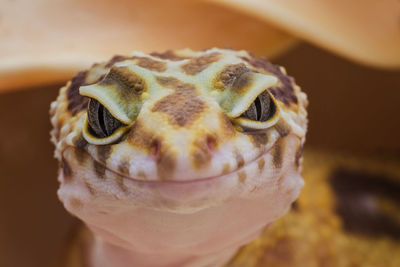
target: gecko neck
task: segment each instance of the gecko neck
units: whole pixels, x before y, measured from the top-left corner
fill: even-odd
[[[108,266],[119,267],[146,266],[151,267],[191,267],[222,266],[230,260],[238,249],[237,247],[224,249],[215,253],[196,255],[190,254],[183,251],[171,252],[166,253],[162,251],[144,252],[139,252],[114,245],[106,241],[99,237],[96,237],[92,245],[89,262],[90,262],[90,267],[110,267]]]
[[[150,227],[135,228],[135,219],[144,213],[139,209],[127,213],[136,215],[129,219],[126,214],[120,213],[118,219],[121,223],[115,227],[115,221],[111,224],[99,226],[87,223],[94,235],[89,248],[89,267],[130,267],[135,266],[162,267],[192,267],[223,266],[233,257],[240,247],[257,238],[278,216],[273,216],[274,218],[265,219],[266,215],[259,208],[261,199],[243,199],[235,201],[230,201],[219,207],[202,210],[192,214],[157,214],[158,220],[149,220],[155,225],[139,222]],[[222,214],[224,210],[243,209],[251,212],[247,216],[237,217],[229,223],[215,218],[217,214]],[[157,229],[157,221],[162,224],[167,220],[169,226]],[[287,208],[279,207],[280,212],[285,213]],[[247,230],[241,233],[238,229],[245,229]],[[200,234],[204,230],[208,234]],[[250,211],[257,208],[258,212]],[[231,211],[235,214],[239,211]],[[253,218],[250,214],[257,217]]]

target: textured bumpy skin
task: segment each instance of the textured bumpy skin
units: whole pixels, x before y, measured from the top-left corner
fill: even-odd
[[[283,68],[273,65],[264,59],[254,57],[247,52],[216,48],[198,52],[184,50],[147,54],[135,52],[128,56],[115,56],[108,62],[93,65],[88,71],[81,72],[62,88],[56,101],[51,104],[52,140],[56,147],[55,156],[60,162],[59,180],[61,185],[58,194],[68,211],[82,219],[95,235],[87,251],[87,259],[89,266],[200,266],[217,266],[226,263],[239,247],[255,238],[269,225],[285,213],[299,194],[304,182],[300,176],[302,147],[304,142],[307,123],[306,113],[307,99]],[[89,123],[93,113],[88,107],[88,102],[101,104],[118,123],[119,127],[107,137],[97,137]],[[270,100],[269,119],[261,122],[253,121],[243,115],[262,93]]]

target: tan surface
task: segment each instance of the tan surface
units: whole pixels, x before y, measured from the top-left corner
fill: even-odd
[[[161,52],[168,49],[190,48],[194,50],[209,48],[215,46],[250,50],[256,54],[270,56],[277,54],[293,44],[294,38],[258,18],[250,16],[245,13],[211,3],[203,3],[199,1],[174,0],[170,1],[156,0],[122,0],[118,1],[98,0],[73,0],[69,1],[55,0],[24,0],[16,1],[0,0],[0,87],[0,91],[45,83],[47,84],[69,79],[71,75],[79,69],[86,68],[94,62],[111,58],[115,53],[127,54],[133,50],[148,52],[156,51]]]
[[[364,64],[389,68],[400,67],[400,2],[396,0],[323,0],[271,0],[267,1],[251,0],[244,1],[238,0],[211,0],[215,2],[219,2],[227,6],[236,8],[241,11],[245,10],[254,16],[261,18],[303,39],[330,50],[346,57]]]
[[[88,67],[92,62],[106,59],[115,53],[127,53],[133,50],[149,51],[182,48],[202,49],[215,46],[224,47],[228,46],[238,49],[248,49],[256,54],[271,57],[285,51],[295,43],[295,36],[325,48],[357,62],[374,66],[390,68],[400,67],[400,2],[396,0],[358,0],[354,1],[340,0],[303,0],[271,0],[267,1],[253,0],[173,0],[169,1],[155,0],[123,0],[116,2],[104,0],[67,1],[55,0],[22,0],[16,1],[0,0],[0,81],[0,91],[57,82],[67,79],[79,69]]]

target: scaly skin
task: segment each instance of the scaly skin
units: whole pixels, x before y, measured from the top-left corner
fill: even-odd
[[[51,106],[52,140],[56,147],[55,156],[60,163],[58,196],[68,211],[85,222],[94,235],[93,241],[89,244],[87,260],[89,266],[216,266],[225,264],[242,245],[251,241],[278,218],[285,214],[299,194],[304,182],[300,176],[302,147],[304,142],[307,122],[306,113],[307,100],[305,95],[283,69],[243,51],[211,49],[199,52],[189,50],[171,51],[149,55],[137,52],[128,57],[116,56],[108,62],[94,65],[90,70],[80,73],[61,89],[58,98]],[[96,99],[122,124],[108,136],[101,138],[89,120],[98,112],[88,108],[88,99]],[[268,119],[258,122],[243,116],[255,99],[265,91],[270,102]],[[107,123],[100,122],[102,130]]]

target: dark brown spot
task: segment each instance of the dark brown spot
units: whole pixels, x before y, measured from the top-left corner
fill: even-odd
[[[385,212],[381,203],[383,199],[397,207],[400,205],[400,184],[395,180],[399,181],[398,177],[389,177],[379,174],[373,174],[342,168],[338,168],[331,175],[330,181],[334,190],[337,195],[337,204],[336,208],[337,212],[341,217],[344,227],[347,231],[373,237],[378,237],[385,236],[393,239],[400,240],[400,222],[396,219],[395,215]]]
[[[288,124],[281,120],[274,126],[275,128],[278,132],[282,138],[286,136],[290,133],[291,129],[291,128]]]
[[[246,181],[247,177],[246,172],[244,171],[240,171],[238,174],[238,178],[240,183],[244,183]]]
[[[120,189],[124,192],[128,191],[127,190],[127,188],[124,183],[124,179],[123,176],[119,175],[116,175],[115,178],[117,184]]]
[[[69,86],[67,89],[67,96],[68,104],[67,108],[69,112],[73,115],[83,110],[87,109],[88,103],[88,98],[80,95],[79,92],[79,87],[83,85],[85,85],[86,79],[87,71],[83,71],[78,73],[75,77],[73,77]]]
[[[81,133],[77,138],[75,138],[73,142],[76,148],[74,150],[74,154],[76,158],[79,163],[83,163],[87,157],[88,155],[86,151],[87,144],[88,144],[87,142],[82,135]]]
[[[250,72],[247,72],[238,77],[235,81],[231,88],[233,89],[231,90],[241,93],[239,92],[246,88],[251,84],[252,78],[250,77],[252,77]]]
[[[179,61],[182,60],[187,59],[186,57],[182,57],[175,54],[175,52],[171,50],[168,50],[162,53],[154,52],[150,54],[152,56],[167,60],[175,61]]]
[[[140,120],[137,120],[130,131],[127,136],[127,141],[135,147],[141,148],[142,149],[146,151],[150,154],[152,154],[155,142],[160,144],[161,140],[151,132],[146,129],[143,125]]]
[[[87,179],[88,178],[83,177],[85,178],[83,178],[84,182],[85,185],[91,195],[95,195],[96,191],[95,190],[92,186]]]
[[[292,103],[298,104],[297,96],[293,93],[287,93],[283,87],[276,86],[269,89],[268,89],[273,96],[278,100],[282,102],[287,106],[288,106]]]
[[[199,138],[194,142],[192,152],[192,161],[194,166],[198,169],[203,168],[209,165],[211,161],[212,155],[207,143],[207,138]]]
[[[237,164],[237,168],[239,168],[243,167],[245,162],[244,163],[244,159],[242,155],[237,151],[235,151],[235,157]]]
[[[183,65],[182,64],[182,69],[185,73],[190,75],[194,75],[199,73],[205,69],[212,63],[218,60],[220,56],[221,55],[217,52],[213,52],[213,53],[208,54],[198,57],[193,58]]]
[[[64,180],[66,182],[71,180],[72,176],[72,170],[69,164],[65,159],[66,158],[62,157],[61,162],[61,166],[63,174]]]
[[[235,128],[232,123],[228,116],[226,116],[222,111],[219,115],[220,120],[220,126],[222,130],[222,132],[226,135],[231,136],[235,134]]]
[[[120,62],[131,58],[129,57],[120,55],[116,55],[110,59],[105,66],[107,68],[108,68],[112,67],[115,63]]]
[[[157,173],[160,180],[171,180],[173,174],[175,170],[176,164],[176,160],[175,156],[165,149],[163,149],[160,153],[156,159],[157,169]]]
[[[158,76],[156,76],[156,79],[159,84],[167,88],[174,89],[178,88],[183,88],[189,85],[186,84],[174,77]]]
[[[275,65],[268,61],[266,58],[262,57],[257,58],[252,55],[251,56],[250,58],[246,57],[242,57],[242,59],[249,63],[250,65],[254,67],[258,70],[269,73],[275,74],[276,76],[281,75],[281,76],[284,75],[281,71],[279,66],[277,65]]]
[[[262,157],[258,162],[258,168],[260,172],[262,171],[265,165],[265,161]]]
[[[77,148],[81,149],[85,149],[88,143],[87,142],[81,133],[80,135],[76,137],[73,141],[73,143]]]
[[[257,147],[265,146],[268,142],[268,134],[264,132],[258,132],[260,133],[255,132],[253,133],[251,133],[250,137],[254,145]]]
[[[279,142],[276,142],[273,148],[272,153],[272,162],[274,166],[276,169],[280,169],[282,167],[283,159],[283,146],[282,142],[278,141]]]
[[[204,109],[205,105],[203,101],[196,94],[194,86],[189,84],[181,83],[175,88],[175,93],[166,96],[157,102],[152,109],[152,112],[160,112],[165,113],[168,117],[171,123],[182,127],[194,122],[199,116]],[[168,84],[172,83],[172,81],[169,81]]]
[[[93,162],[94,169],[96,174],[98,178],[102,179],[106,178],[104,177],[106,169],[104,165],[100,163],[95,160]]]
[[[257,186],[253,186],[253,188],[249,191],[252,193],[256,191],[257,189],[258,191],[258,187]]]
[[[264,58],[257,58],[253,57],[249,59],[250,58],[243,57],[243,59],[258,70],[264,72],[273,74],[280,80],[279,85],[269,89],[269,90],[275,98],[279,100],[288,106],[293,103],[297,105],[298,101],[297,97],[295,94],[293,84],[295,83],[293,78],[283,73],[281,69],[278,65],[274,65]]]
[[[97,147],[97,157],[100,162],[100,163],[105,164],[107,160],[110,156],[111,155],[112,147],[111,145],[101,145]]]
[[[159,72],[162,72],[166,70],[166,63],[147,57],[140,57],[136,56],[126,57],[128,56],[115,55],[105,66],[106,68],[110,68],[110,67],[114,66],[115,63],[127,60],[137,60],[137,65],[143,68]]]
[[[243,79],[242,76],[246,73],[250,72],[250,70],[244,63],[240,63],[240,64],[229,65],[223,69],[219,75],[217,77],[215,84],[215,88],[222,90],[226,89],[227,88],[239,88],[241,87],[248,82],[247,79]]]
[[[299,145],[296,151],[295,156],[295,163],[297,168],[301,167],[300,166],[302,155],[302,150],[303,146],[301,145]]]
[[[284,176],[283,174],[282,176],[278,177],[277,181],[277,185],[280,190],[282,187],[282,182],[283,182],[285,177]],[[293,190],[288,190],[291,191]]]
[[[105,77],[99,84],[104,86],[113,85],[117,86],[119,90],[117,92],[123,100],[124,99],[129,100],[133,97],[141,94],[145,90],[146,86],[144,80],[139,76],[133,72],[127,67],[112,67],[109,72]]]
[[[138,66],[154,71],[160,72],[164,72],[167,68],[167,64],[164,62],[152,59],[148,57],[134,57],[132,58],[137,60],[137,62]]]
[[[74,151],[74,154],[78,162],[79,163],[81,164],[85,162],[86,158],[88,158],[88,154],[85,150],[77,148],[76,148],[72,151]]]
[[[144,171],[139,171],[137,175],[137,177],[142,179],[146,179],[147,177]]]
[[[73,197],[71,197],[69,201],[70,204],[72,208],[77,209],[81,209],[83,207],[83,203],[80,199]]]
[[[125,175],[129,175],[129,169],[130,165],[128,160],[121,160],[121,161],[118,167],[118,172],[121,174]]]
[[[223,166],[222,172],[221,175],[224,175],[230,172],[230,165],[229,163],[225,163]]]

